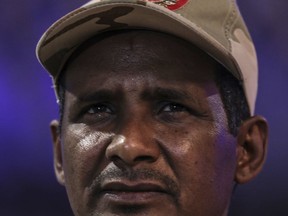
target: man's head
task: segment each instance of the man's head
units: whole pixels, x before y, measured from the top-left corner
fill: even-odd
[[[267,125],[264,119],[258,116],[250,116],[251,107],[247,103],[241,84],[226,69],[200,48],[187,41],[169,34],[148,30],[119,30],[94,36],[76,48],[62,67],[61,75],[56,79],[62,107],[61,130],[57,121],[50,123],[54,145],[54,158],[55,170],[58,181],[66,187],[70,203],[75,215],[201,215],[205,216],[226,215],[228,210],[233,188],[237,183],[244,183],[255,177],[261,169],[265,160],[267,137]]]

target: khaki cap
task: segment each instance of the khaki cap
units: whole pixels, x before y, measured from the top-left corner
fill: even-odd
[[[257,92],[258,74],[257,58],[254,46],[245,24],[237,6],[235,0],[128,0],[92,0],[81,7],[69,13],[54,23],[43,35],[37,45],[36,52],[38,58],[40,62],[52,77],[55,88],[57,88],[57,80],[66,62],[76,48],[85,41],[94,36],[103,32],[122,29],[146,29],[158,31],[171,34],[184,39],[194,44],[214,58],[226,68],[242,83],[251,114],[254,113]]]

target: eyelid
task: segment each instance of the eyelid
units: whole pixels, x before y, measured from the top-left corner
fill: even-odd
[[[110,110],[111,112],[108,113],[114,114],[115,112],[115,110],[112,105],[105,102],[97,102],[99,103],[95,103],[85,106],[84,110],[83,108],[84,115],[86,112],[87,114],[89,110],[96,107],[102,107],[104,106]]]
[[[161,101],[159,102],[158,102],[156,106],[157,108],[157,112],[159,112],[165,108],[165,107],[169,106],[173,106],[173,105],[177,106],[181,107],[180,106],[188,110],[189,108],[185,105],[183,103],[172,101]]]
[[[159,107],[157,111],[157,114],[161,114],[161,112],[165,107],[169,105],[173,105],[183,107],[183,111],[177,111],[180,112],[186,112],[190,114],[188,115],[196,116],[202,118],[209,118],[209,114],[205,111],[200,110],[191,106],[192,105],[187,105],[183,103],[179,102],[171,101],[161,101],[158,106]],[[171,112],[173,112],[172,110]],[[177,112],[176,110],[175,112]]]
[[[169,111],[165,111],[165,108],[169,106],[170,106],[170,108],[173,106],[177,107],[178,105],[178,107],[184,109],[182,110],[181,111],[187,111],[189,112],[188,108],[186,106],[179,103],[172,102],[168,102],[165,104],[163,104],[162,109],[161,107],[160,111],[169,112]],[[174,111],[176,112],[180,112],[180,109],[179,111]],[[173,110],[171,111],[172,113],[173,111]]]

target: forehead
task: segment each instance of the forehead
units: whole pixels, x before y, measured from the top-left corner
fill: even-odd
[[[176,37],[162,33],[142,30],[131,30],[129,31],[122,31],[105,34],[98,36],[87,41],[78,48],[70,58],[65,69],[65,83],[66,87],[74,88],[78,86],[83,86],[92,81],[92,77],[96,79],[98,83],[109,82],[122,83],[140,80],[146,79],[147,82],[176,83],[180,85],[184,82],[202,83],[209,82],[214,82],[215,73],[218,63],[200,49],[185,41]]]

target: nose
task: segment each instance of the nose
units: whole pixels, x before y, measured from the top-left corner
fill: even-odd
[[[115,135],[115,136],[109,145],[106,150],[106,157],[119,167],[133,167],[140,163],[152,163],[156,161],[159,157],[160,153],[160,149],[156,140],[153,139],[153,132],[149,129],[141,124],[141,122],[135,122],[135,124],[130,124],[125,126],[120,132],[121,135]]]

